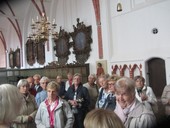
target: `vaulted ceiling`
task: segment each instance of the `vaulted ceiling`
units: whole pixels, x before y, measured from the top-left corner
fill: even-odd
[[[63,0],[1,0],[0,3],[0,49],[1,47],[0,54],[0,58],[2,58],[2,54],[3,56],[4,63],[3,65],[5,66],[7,62],[4,61],[7,57],[7,56],[11,49],[15,50],[17,46],[18,47],[23,51],[24,51],[24,45],[26,42],[28,36],[29,36],[31,29],[31,20],[32,18],[36,19],[37,16],[42,16],[42,12],[43,12],[48,16],[50,17],[50,21],[54,18],[58,18],[59,22],[58,27],[57,25],[58,29],[60,25],[63,26],[63,24],[72,29],[73,21],[77,22],[76,21],[77,16],[81,16],[82,12],[86,12],[86,9],[95,7],[93,8],[95,9],[91,11],[94,11],[96,16],[96,20],[97,24],[100,24],[100,15],[99,0],[92,0],[88,2],[84,2],[84,0],[69,0],[71,1]],[[81,13],[80,13],[76,10],[81,10]],[[68,9],[65,7],[70,7],[68,6],[72,6]],[[2,60],[1,60],[0,64],[0,68],[1,66]]]
[[[46,12],[44,3],[50,2],[50,0],[4,0],[0,5],[0,38],[6,50],[6,41],[4,35],[4,34],[6,31],[6,26],[2,25],[6,22],[11,22],[9,23],[13,25],[12,26],[17,34],[21,47],[22,45],[22,35],[21,24],[28,13],[31,8],[35,9],[39,14],[39,15],[43,14],[40,12]]]

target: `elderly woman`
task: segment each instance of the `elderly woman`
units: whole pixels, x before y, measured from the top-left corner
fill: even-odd
[[[98,97],[96,103],[95,108],[104,108],[107,98],[109,95],[109,88],[107,82],[108,77],[111,77],[106,75],[102,75],[98,77],[98,82],[100,86],[99,91]]]
[[[158,112],[157,99],[151,87],[150,87],[146,85],[145,86],[145,81],[144,77],[140,76],[135,76],[134,79],[135,81],[135,85],[136,97],[139,101],[145,103],[145,104],[148,108],[149,109],[154,109],[152,110],[156,113]]]
[[[90,98],[87,88],[82,85],[81,80],[82,82],[82,78],[81,74],[77,73],[75,75],[74,73],[73,80],[73,85],[69,87],[69,88],[65,96],[66,99],[69,103],[71,107],[75,117],[74,127],[77,128],[83,128],[83,123],[86,113],[87,115],[89,105],[90,103]]]
[[[115,90],[115,84],[118,79],[120,79],[120,76],[116,75],[112,75],[107,79],[108,91],[109,95],[108,95],[102,108],[107,109],[114,110],[116,105],[116,101]]]
[[[12,121],[13,120],[19,115],[19,112],[22,106],[22,101],[21,103],[22,97],[22,96],[18,90],[16,86],[8,84],[3,84],[1,85],[0,86],[0,128],[10,128],[10,124]]]
[[[118,80],[115,85],[115,91],[117,103],[116,104],[115,112],[120,118],[124,124],[126,128],[150,128],[154,126],[155,124],[156,119],[152,110],[150,109],[146,109],[148,108],[135,97],[135,81],[129,78],[125,77],[123,77]]]
[[[44,101],[47,97],[47,93],[46,89],[47,85],[50,81],[48,77],[43,76],[40,80],[40,85],[43,90],[37,93],[35,99],[38,106],[39,108],[40,103]]]
[[[29,84],[27,80],[26,79],[22,79],[18,82],[17,86],[19,90],[19,91],[22,95],[23,96],[23,100],[20,101],[23,103],[22,109],[21,107],[20,115],[14,120],[13,121],[13,125],[11,125],[15,128],[36,128],[35,122],[34,121],[37,110],[37,107],[34,96],[29,93]]]
[[[62,99],[58,96],[59,94],[59,84],[55,83],[57,82],[51,81],[53,82],[48,83],[47,88],[47,99],[41,103],[38,109],[38,111],[36,115],[35,121],[37,126],[37,128],[72,128],[74,122],[74,118],[73,114],[69,105],[66,101]]]

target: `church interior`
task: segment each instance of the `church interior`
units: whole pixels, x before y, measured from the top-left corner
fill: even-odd
[[[82,74],[83,82],[86,82],[89,74],[97,74],[98,64],[101,64],[105,74],[115,74],[132,78],[138,75],[145,77],[145,84],[151,86],[158,100],[160,100],[164,87],[170,83],[170,31],[170,0],[4,0],[0,2],[0,76],[0,84],[7,83],[16,85],[19,79],[38,74],[49,77],[51,79],[55,79],[57,75],[62,75],[63,79],[67,79],[67,73],[69,72]]]

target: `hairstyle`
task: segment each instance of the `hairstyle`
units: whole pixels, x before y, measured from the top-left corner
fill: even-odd
[[[71,75],[72,77],[72,73],[70,72],[68,72],[67,75]]]
[[[84,123],[85,128],[124,128],[124,126],[122,122],[118,116],[113,112],[115,111],[100,109],[94,109],[88,113],[85,118]]]
[[[4,84],[0,85],[0,123],[8,123],[15,119],[19,114],[20,110],[22,106],[22,101],[21,103],[22,97],[22,96],[19,91],[17,87],[13,85],[9,84]]]
[[[93,77],[96,81],[96,75],[95,74],[91,74],[87,77]]]
[[[29,86],[29,84],[27,80],[25,79],[20,79],[18,82],[17,87],[20,88],[22,86]]]
[[[82,77],[83,76],[79,73],[75,73],[73,77],[80,76],[78,77]]]
[[[60,86],[59,84],[54,81],[52,81],[47,84],[47,89],[54,89],[58,92],[59,92]]]
[[[50,79],[48,77],[44,76],[40,79],[40,83],[44,81],[50,82]]]
[[[102,67],[102,63],[101,64],[100,62],[96,64],[100,67]]]
[[[34,78],[35,77],[39,77],[37,78],[41,79],[41,75],[37,74],[36,74],[32,77]]]
[[[106,80],[111,81],[116,81],[120,79],[121,77],[115,74],[112,75]]]
[[[58,77],[62,79],[62,75],[57,75],[56,78],[57,80]]]
[[[34,80],[32,76],[28,76],[30,77],[27,77],[27,81],[29,79]]]
[[[127,77],[123,77],[121,78],[116,82],[115,87],[116,91],[118,89],[123,89],[128,92],[132,94],[135,94],[135,81],[132,79]]]
[[[137,81],[135,80],[140,79],[144,84],[145,82],[145,81],[144,77],[143,77],[139,75],[134,77],[134,81]]]
[[[97,78],[99,79],[102,78],[106,80],[110,77],[109,74],[104,74],[106,75],[101,75]]]

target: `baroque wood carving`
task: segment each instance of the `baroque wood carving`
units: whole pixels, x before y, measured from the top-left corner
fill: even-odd
[[[55,44],[54,48],[55,54],[56,52],[55,56],[58,57],[58,64],[60,65],[64,65],[66,64],[68,60],[68,56],[70,55],[70,51],[69,50],[71,46],[69,42],[70,37],[69,33],[68,33],[63,29],[61,28],[63,27],[60,27],[59,38],[54,40]]]
[[[14,60],[14,56],[15,52],[10,48],[9,57],[9,67],[14,68],[15,67]]]
[[[33,65],[35,62],[35,50],[34,41],[30,39],[28,39],[26,45],[26,50],[27,62],[30,66],[34,66]]]
[[[35,43],[35,50],[36,48],[35,53],[35,54],[37,61],[40,65],[43,65],[45,62],[45,40],[40,40],[40,42],[39,43]]]
[[[44,43],[45,45],[45,40],[41,40],[38,42],[34,42],[33,40],[29,39],[28,38],[26,45],[27,62],[30,66],[34,66],[33,65],[36,61],[41,65],[43,65],[45,62],[45,47]]]
[[[92,31],[91,26],[86,26],[83,22],[79,22],[79,18],[77,18],[77,26],[73,25],[74,31],[75,32],[70,33],[71,36],[73,40],[72,45],[73,43],[73,54],[75,54],[77,63],[84,64],[88,59],[90,55],[91,47],[92,40],[91,35]]]
[[[21,66],[20,59],[20,49],[18,48],[15,50],[14,61],[15,59],[14,63],[15,61],[15,66],[18,68],[22,67]]]

